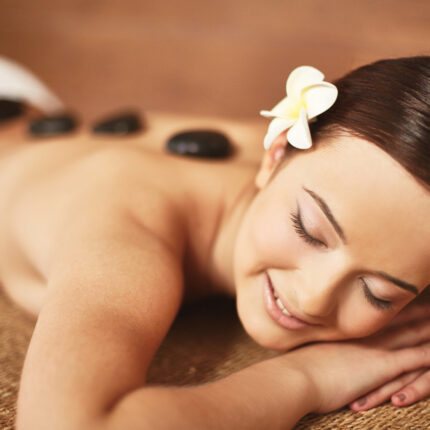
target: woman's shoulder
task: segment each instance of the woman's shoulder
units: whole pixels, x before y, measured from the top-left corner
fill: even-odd
[[[209,160],[173,155],[163,149],[167,136],[178,129],[165,130],[162,126],[169,122],[164,118],[152,131],[132,138],[98,138],[89,135],[60,139],[44,143],[26,144],[1,159],[2,167],[0,174],[0,213],[1,218],[0,239],[7,235],[10,240],[1,242],[16,245],[42,275],[46,274],[54,257],[53,243],[59,240],[63,231],[80,222],[109,223],[115,214],[122,212],[129,214],[128,220],[153,233],[171,247],[179,255],[183,254],[185,243],[193,249],[193,253],[203,260],[215,231],[226,190],[235,181],[243,181],[243,177],[249,175],[252,163],[240,156],[225,160]]]
[[[1,159],[2,167],[0,174],[0,245],[0,255],[9,255],[12,247],[15,251],[15,255],[21,255],[45,278],[54,255],[51,250],[65,231],[85,220],[86,222],[109,223],[118,213],[133,210],[140,200],[144,199],[148,208],[153,207],[153,215],[156,211],[168,213],[169,198],[163,198],[162,193],[156,192],[148,179],[148,166],[155,162],[153,154],[139,155],[139,151],[134,150],[126,145],[115,145],[81,139],[66,139],[53,142],[20,145],[9,155]],[[151,228],[161,228],[164,224],[161,216],[157,216]],[[0,259],[0,268],[6,270],[2,261]]]

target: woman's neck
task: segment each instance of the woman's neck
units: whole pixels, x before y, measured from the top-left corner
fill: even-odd
[[[236,294],[234,278],[234,251],[237,234],[238,234],[243,218],[257,191],[254,181],[257,169],[249,169],[249,174],[244,176],[244,180],[232,185],[231,192],[226,195],[220,219],[210,251],[210,256],[208,268],[208,278],[215,292],[228,295],[234,297]]]
[[[236,239],[244,215],[256,192],[254,181],[259,167],[258,163],[229,160],[221,163],[211,163],[204,161],[170,157],[157,167],[164,166],[163,177],[167,179],[161,183],[166,186],[166,191],[176,203],[184,218],[186,233],[186,242],[182,259],[185,286],[184,297],[185,302],[207,296],[222,294],[235,297],[235,289],[233,269],[233,258]]]

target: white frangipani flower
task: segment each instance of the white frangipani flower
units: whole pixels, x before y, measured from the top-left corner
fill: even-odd
[[[337,88],[332,84],[324,81],[324,74],[315,68],[310,66],[300,66],[292,71],[289,76],[286,83],[286,90],[287,96],[269,111],[265,110],[259,111],[262,116],[274,118],[269,125],[267,133],[264,139],[264,146],[266,150],[270,148],[273,142],[279,134],[288,129],[287,136],[287,141],[296,148],[302,149],[306,149],[312,146],[312,141],[308,121],[330,108],[334,103],[338,94]]]

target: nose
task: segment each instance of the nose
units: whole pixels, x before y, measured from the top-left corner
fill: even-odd
[[[336,305],[336,300],[333,294],[327,289],[322,288],[318,288],[313,292],[305,293],[301,292],[299,301],[300,303],[300,308],[304,315],[316,318],[327,317],[332,313]]]
[[[316,318],[327,317],[331,315],[341,303],[342,283],[345,275],[338,270],[325,270],[314,270],[306,276],[302,276],[301,282],[298,282],[296,291],[299,308],[304,315]]]

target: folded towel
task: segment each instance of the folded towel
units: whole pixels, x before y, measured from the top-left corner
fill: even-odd
[[[26,102],[42,111],[44,113],[50,115],[64,110],[64,104],[55,94],[30,71],[19,64],[11,60],[4,57],[0,57],[0,99],[6,99]]]

